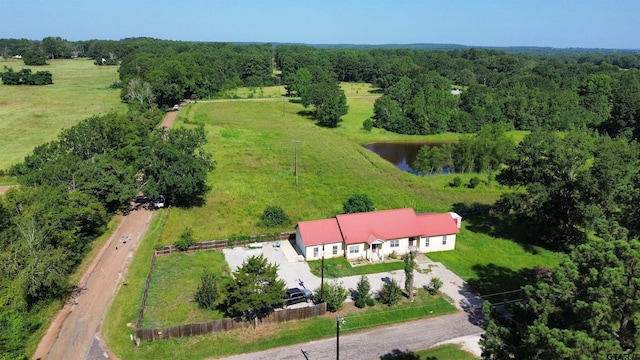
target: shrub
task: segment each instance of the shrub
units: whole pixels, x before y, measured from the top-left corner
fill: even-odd
[[[219,281],[215,274],[208,269],[205,269],[201,278],[201,282],[195,294],[194,299],[198,304],[199,308],[214,310],[218,303],[219,297]]]
[[[374,298],[370,297],[366,300],[366,305],[370,307],[374,306],[375,304]]]
[[[451,183],[448,184],[452,187],[460,187],[462,185],[462,181],[460,177],[459,176],[455,176],[457,177],[454,177]]]
[[[469,181],[468,187],[472,189],[476,188],[480,183],[480,179],[477,177],[472,177]]]
[[[370,283],[368,279],[365,275],[361,275],[361,277],[357,285],[357,289],[352,296],[356,307],[360,308],[364,308],[370,300],[372,300],[370,293]]]
[[[284,211],[281,207],[277,206],[268,206],[264,211],[260,219],[263,226],[269,227],[273,227],[288,224],[289,220]]]
[[[394,278],[389,281],[384,283],[381,289],[378,294],[378,298],[380,302],[389,306],[393,306],[403,297],[402,290],[398,283]]]
[[[192,228],[188,227],[183,231],[178,241],[175,242],[174,245],[178,250],[183,251],[187,250],[190,245],[194,243],[193,235],[193,231]]]
[[[375,209],[373,201],[365,194],[354,194],[348,199],[343,203],[343,213],[348,214],[374,211]]]
[[[373,122],[372,120],[368,118],[369,119],[364,120],[363,125],[363,129],[367,131],[371,131],[373,127]]]
[[[343,287],[341,282],[335,280],[325,284],[321,292],[320,287],[315,290],[316,297],[317,296],[322,293],[322,299],[327,305],[327,310],[333,312],[339,310],[342,306],[343,302],[347,299],[348,291]]]
[[[429,288],[428,292],[432,295],[436,295],[441,287],[443,286],[442,280],[437,277],[433,277],[435,278],[432,278],[429,284]]]

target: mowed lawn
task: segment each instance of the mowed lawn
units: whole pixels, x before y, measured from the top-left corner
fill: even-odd
[[[45,86],[16,86],[0,85],[0,154],[0,169],[7,169],[13,164],[20,162],[36,146],[56,139],[61,129],[70,127],[82,120],[95,115],[113,111],[123,112],[127,109],[120,99],[120,89],[113,89],[109,86],[117,81],[117,66],[96,66],[90,59],[65,59],[63,60],[49,60],[49,65],[41,66],[28,66],[34,73],[38,71],[49,71],[52,75],[54,84]],[[22,61],[11,59],[0,59],[0,71],[4,71],[5,66],[11,68],[16,72],[25,67]]]
[[[200,283],[202,275],[206,269],[218,275],[230,272],[222,252],[210,250],[193,253],[180,253],[157,258],[154,267],[145,314],[143,320],[143,328],[158,328],[191,323],[200,323],[224,318],[221,312],[201,309],[193,299]]]

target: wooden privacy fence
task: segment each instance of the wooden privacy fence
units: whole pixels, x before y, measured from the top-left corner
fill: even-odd
[[[218,250],[237,245],[242,246],[257,242],[263,242],[268,239],[272,239],[276,241],[283,241],[288,240],[293,236],[295,236],[295,232],[285,232],[273,237],[269,237],[265,235],[254,235],[242,240],[233,240],[227,239],[196,242],[189,246],[185,252],[193,252],[213,249]],[[169,245],[159,249],[155,249],[153,253],[157,256],[163,256],[172,254],[180,251],[174,245]]]
[[[136,328],[136,336],[139,341],[154,341],[171,339],[195,335],[200,335],[220,332],[249,327],[254,325],[252,321],[247,321],[240,317],[236,318],[229,318],[203,323],[182,325],[178,326],[163,328],[146,329]],[[275,323],[298,320],[319,316],[326,314],[326,303],[322,303],[317,305],[293,309],[285,309],[272,312],[266,317],[261,320],[261,323]]]

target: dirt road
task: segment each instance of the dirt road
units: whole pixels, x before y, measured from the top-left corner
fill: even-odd
[[[123,217],[118,227],[96,257],[81,279],[78,285],[80,292],[72,297],[58,314],[50,326],[34,354],[33,359],[63,360],[110,359],[99,337],[101,324],[106,310],[111,302],[126,269],[153,216],[153,211],[138,204],[129,214]],[[178,112],[170,111],[167,115],[160,126],[171,128]]]

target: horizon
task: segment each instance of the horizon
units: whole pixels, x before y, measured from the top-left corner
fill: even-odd
[[[45,0],[6,0],[3,7],[5,14],[14,14],[3,19],[1,38],[41,40],[46,37],[59,37],[69,41],[106,40],[145,37],[167,40],[195,42],[269,43],[321,45],[369,45],[374,46],[428,44],[491,48],[532,47],[536,48],[634,50],[640,49],[640,42],[636,36],[640,31],[637,15],[640,11],[640,1],[622,0],[611,2],[599,0],[567,0],[560,2],[549,0],[530,2],[506,0],[461,0],[457,2],[416,0],[383,1],[367,0],[341,1],[337,0],[311,1],[275,0],[271,2],[244,0],[225,2],[194,0],[177,4],[164,0],[113,0],[109,2],[88,3],[66,0],[52,2]]]

